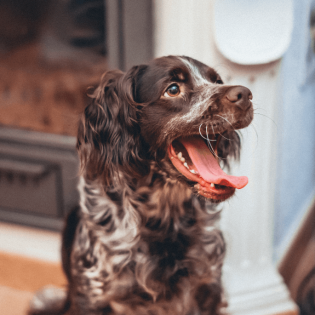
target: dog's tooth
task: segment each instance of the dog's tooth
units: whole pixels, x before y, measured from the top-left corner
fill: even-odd
[[[177,156],[181,161],[182,156],[182,152],[179,152],[177,155]]]
[[[185,158],[183,157],[181,157],[180,160],[183,164],[185,162]]]
[[[196,171],[192,169],[193,170],[190,170],[191,173],[196,174]]]
[[[184,166],[188,169],[189,169],[188,165],[185,161]]]
[[[215,187],[215,184],[213,183],[210,184],[211,187]]]

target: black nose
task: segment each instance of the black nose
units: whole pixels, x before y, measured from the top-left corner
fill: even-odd
[[[242,86],[234,86],[228,90],[225,96],[229,102],[235,105],[240,107],[244,110],[248,108],[251,104],[250,100],[252,100],[252,95],[251,91],[247,88]]]

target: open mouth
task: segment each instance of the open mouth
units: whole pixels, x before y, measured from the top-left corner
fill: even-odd
[[[196,182],[195,188],[199,194],[207,198],[217,201],[222,201],[227,199],[233,195],[236,189],[240,189],[246,186],[248,182],[248,178],[245,176],[235,176],[227,175],[221,168],[218,161],[217,150],[220,136],[213,136],[213,142],[211,150],[210,149],[205,141],[201,137],[196,135],[197,136],[182,137],[174,140],[168,149],[168,155],[175,168],[190,181]]]

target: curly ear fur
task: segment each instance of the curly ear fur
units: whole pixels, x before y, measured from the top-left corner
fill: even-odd
[[[77,145],[81,160],[81,167],[85,170],[87,179],[96,179],[101,177],[104,185],[115,185],[115,181],[126,180],[126,176],[132,178],[139,178],[148,172],[149,168],[148,161],[140,136],[140,130],[137,120],[137,107],[141,105],[134,101],[134,94],[137,78],[145,68],[145,66],[135,66],[125,74],[119,70],[109,71],[102,77],[101,82],[92,95],[92,102],[86,107],[83,117],[79,126]],[[124,175],[124,179],[120,178]]]

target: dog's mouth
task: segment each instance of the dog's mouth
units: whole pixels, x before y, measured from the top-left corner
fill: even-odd
[[[226,200],[233,195],[236,189],[240,189],[246,186],[248,182],[248,178],[245,176],[235,176],[227,175],[221,168],[218,161],[217,149],[220,138],[219,136],[213,136],[214,140],[211,145],[211,151],[210,149],[202,137],[197,135],[195,136],[182,137],[173,141],[168,150],[169,158],[176,169],[189,180],[197,183],[194,187],[200,195],[218,202]]]

